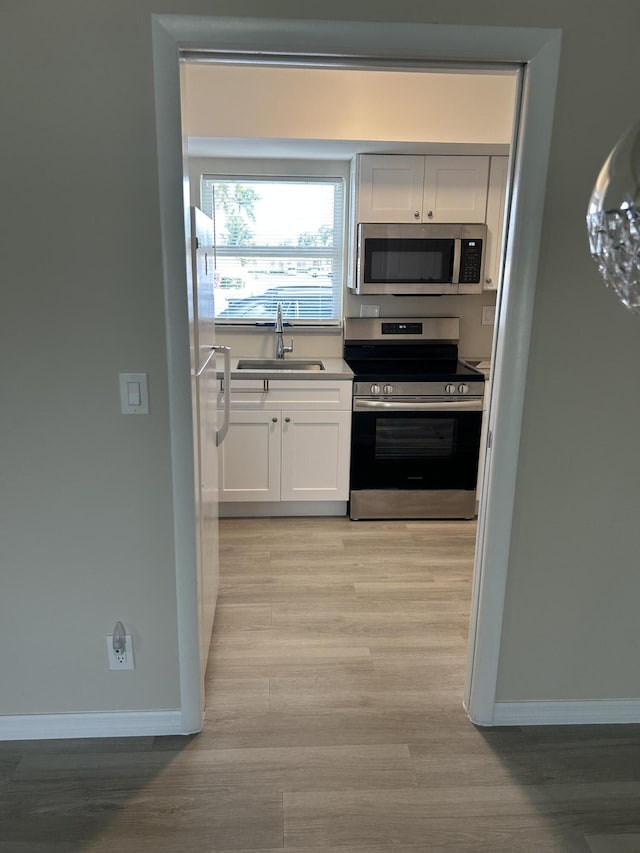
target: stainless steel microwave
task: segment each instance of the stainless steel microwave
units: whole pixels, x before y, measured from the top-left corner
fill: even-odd
[[[432,223],[383,224],[361,223],[358,227],[355,286],[351,288],[356,294],[373,294],[410,295],[475,293],[481,292],[487,239],[486,224]]]

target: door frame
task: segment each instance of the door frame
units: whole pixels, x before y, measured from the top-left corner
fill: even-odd
[[[561,42],[561,30],[525,28],[376,22],[171,15],[153,15],[152,20],[154,78],[168,368],[178,631],[182,722],[185,733],[201,729],[197,584],[194,536],[193,471],[188,324],[184,297],[185,273],[183,159],[181,130],[179,61],[187,52],[214,51],[273,57],[300,58],[301,62],[337,64],[343,59],[411,68],[437,63],[512,64],[521,65],[521,95],[515,123],[511,160],[511,200],[507,234],[504,279],[498,296],[492,367],[492,391],[489,412],[490,448],[487,453],[478,524],[466,686],[464,703],[472,722],[485,726],[493,723],[526,375]]]

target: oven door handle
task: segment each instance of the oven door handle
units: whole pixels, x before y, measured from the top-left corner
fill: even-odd
[[[375,410],[398,411],[436,411],[443,412],[466,411],[482,411],[483,405],[482,399],[473,399],[442,401],[410,401],[412,402],[354,399],[353,404],[353,412]]]

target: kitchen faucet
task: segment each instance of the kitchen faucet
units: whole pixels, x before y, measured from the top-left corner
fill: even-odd
[[[293,338],[289,346],[284,344],[283,335],[282,304],[278,301],[277,306],[277,314],[275,327],[276,341],[276,359],[284,359],[286,353],[293,352]]]

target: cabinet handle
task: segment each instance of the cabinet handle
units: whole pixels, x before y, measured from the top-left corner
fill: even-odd
[[[277,423],[277,417],[272,417],[272,421],[273,423]]]
[[[269,393],[269,379],[263,379],[263,388],[262,392],[255,388],[246,389],[237,387],[232,389],[234,395],[241,394],[250,394]],[[220,379],[220,393],[224,395],[225,387],[225,383],[224,379]],[[229,382],[226,387],[231,387]]]
[[[285,422],[288,423],[292,420],[291,419],[290,417],[285,417]]]
[[[420,217],[420,212],[421,211],[418,210],[414,211],[414,217],[415,219],[419,219]]]
[[[487,284],[491,284],[492,282],[492,278],[487,276],[486,281]]]
[[[431,210],[429,210],[427,214],[428,217],[431,218],[433,217],[433,211]]]

